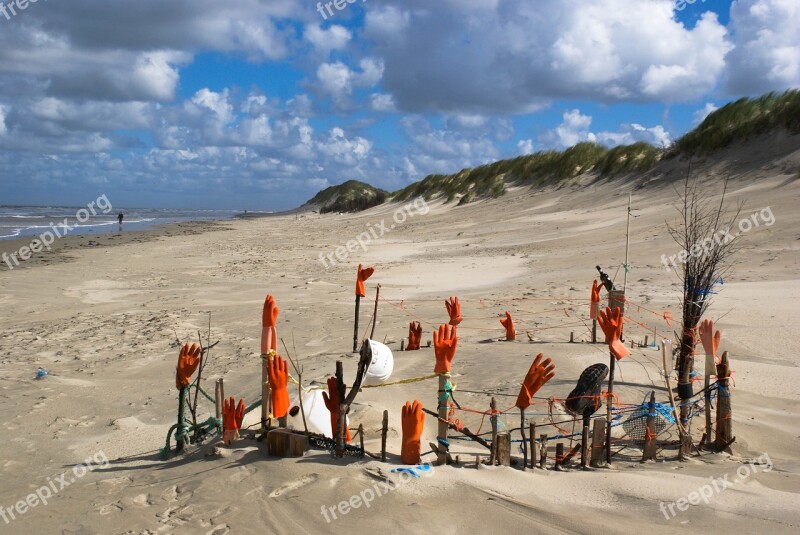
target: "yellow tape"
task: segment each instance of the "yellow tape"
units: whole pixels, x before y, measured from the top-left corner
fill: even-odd
[[[438,374],[431,374],[433,375],[424,376],[415,378],[407,379],[386,383],[375,385],[370,385],[362,386],[362,388],[375,388],[395,385],[402,384],[417,382],[429,379],[438,377]]]

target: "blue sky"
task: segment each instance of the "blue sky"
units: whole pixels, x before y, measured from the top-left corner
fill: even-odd
[[[718,106],[741,97],[800,87],[800,0],[516,0],[340,0],[341,10],[306,0],[242,0],[226,4],[208,0],[75,0],[35,3],[0,18],[0,204],[84,204],[104,193],[118,206],[278,210],[297,206],[325,187],[355,178],[394,191],[431,173],[443,173],[540,150],[559,149],[587,139],[611,146],[639,141],[668,146]]]

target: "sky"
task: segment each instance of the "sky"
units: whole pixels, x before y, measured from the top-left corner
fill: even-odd
[[[698,124],[710,111],[741,97],[800,87],[800,0],[340,0],[320,3],[310,0],[30,0],[0,1],[0,205],[83,205],[105,193],[115,206],[249,210],[281,210],[298,206],[323,188],[355,178],[393,192],[432,173],[449,173],[500,159],[592,141],[609,146],[642,141],[665,147]]]

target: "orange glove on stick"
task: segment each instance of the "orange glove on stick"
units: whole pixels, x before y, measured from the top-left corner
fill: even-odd
[[[369,267],[363,270],[361,264],[359,264],[357,273],[356,290],[356,296],[365,297],[366,295],[364,283],[374,272],[374,267]]]
[[[458,297],[450,297],[449,301],[445,299],[445,305],[450,318],[449,325],[456,326],[461,323],[463,319],[460,312],[460,305]]]
[[[514,323],[510,313],[506,310],[506,318],[499,321],[505,327],[506,331],[506,340],[511,341],[515,340],[516,335]]]
[[[419,350],[421,341],[422,333],[422,328],[420,322],[411,322],[409,325],[408,345],[406,350]]]
[[[541,387],[554,377],[555,365],[551,363],[551,359],[549,357],[542,362],[543,354],[539,353],[535,358],[523,382],[516,404],[519,409],[525,409],[531,405],[533,396],[539,391]]]
[[[708,376],[716,374],[716,357],[721,339],[721,332],[718,330],[714,333],[714,323],[710,320],[703,320],[699,326],[699,331],[700,339],[704,349],[706,357],[705,374]]]
[[[449,373],[451,369],[451,364],[456,352],[458,339],[456,333],[456,328],[448,325],[441,325],[438,331],[433,331],[433,339],[436,362],[434,373],[438,374]]]
[[[403,463],[413,465],[419,464],[421,459],[421,452],[420,439],[423,431],[425,415],[422,410],[422,405],[416,400],[412,403],[407,401],[402,408],[402,440],[401,459]]]
[[[596,319],[599,305],[600,301],[600,289],[604,286],[596,281],[598,280],[593,280],[593,282],[590,299],[591,299],[590,306],[590,319]]]
[[[262,315],[261,354],[267,354],[272,350],[277,351],[277,339],[276,324],[279,314],[279,310],[272,295],[267,295],[264,305]]]
[[[618,361],[630,354],[630,351],[621,343],[620,339],[622,331],[623,319],[623,315],[620,308],[616,307],[612,313],[610,307],[606,307],[606,311],[601,311],[598,316],[598,322],[605,335],[610,351]]]
[[[268,377],[271,390],[271,395],[273,415],[276,418],[281,418],[286,416],[289,406],[289,396],[287,388],[289,375],[288,370],[288,362],[278,355],[268,360]]]
[[[201,350],[199,344],[194,344],[190,347],[187,342],[180,351],[176,374],[176,387],[179,391],[191,383],[191,377],[196,370],[200,362]]]
[[[331,420],[332,438],[335,438],[339,408],[339,397],[337,383],[335,376],[327,379],[328,392],[323,392],[323,400],[330,413]],[[352,439],[349,428],[345,427],[345,438],[346,442],[350,442]]]
[[[226,445],[230,445],[232,441],[239,437],[238,432],[241,428],[245,412],[245,407],[244,400],[240,399],[238,404],[235,408],[235,400],[232,395],[228,400],[223,400],[223,441]]]

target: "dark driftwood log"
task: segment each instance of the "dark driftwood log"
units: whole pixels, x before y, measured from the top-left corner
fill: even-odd
[[[606,424],[605,418],[599,418],[594,421],[592,439],[591,466],[594,467],[599,467],[605,462],[604,443],[604,436]]]
[[[339,400],[339,410],[337,419],[336,440],[336,457],[343,457],[345,440],[346,418],[350,408],[360,390],[363,379],[372,358],[371,351],[369,344],[362,344],[356,377],[352,386],[346,396],[343,377],[343,365],[341,361],[336,361],[336,377]]]

